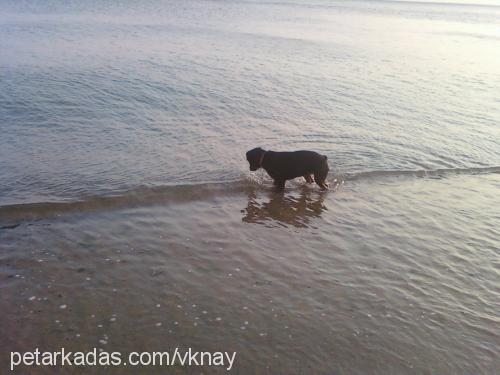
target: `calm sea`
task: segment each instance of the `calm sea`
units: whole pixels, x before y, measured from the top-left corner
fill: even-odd
[[[235,373],[336,374],[499,374],[500,328],[500,2],[332,1],[252,1],[148,0],[126,1],[0,0],[0,279],[1,301],[0,344],[2,351],[61,348],[120,350],[166,350],[177,345],[208,350],[238,350]],[[324,194],[300,181],[289,182],[284,196],[271,191],[271,181],[262,171],[250,173],[244,152],[258,146],[276,151],[311,149],[329,156],[331,190]],[[179,368],[180,373],[227,371],[208,367],[201,369]]]

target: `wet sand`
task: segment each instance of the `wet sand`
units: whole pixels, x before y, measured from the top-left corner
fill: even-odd
[[[368,177],[351,180],[326,193],[299,183],[292,184],[284,195],[271,192],[269,183],[213,189],[200,195],[194,188],[182,194],[183,199],[163,200],[108,207],[38,210],[38,216],[16,217],[4,210],[0,215],[0,278],[2,322],[0,326],[2,372],[9,367],[6,352],[17,351],[65,349],[87,351],[96,347],[108,351],[167,351],[176,347],[207,351],[237,351],[233,374],[493,374],[499,371],[499,276],[499,173],[478,175]],[[64,368],[20,367],[17,373],[46,374],[138,373],[138,368]],[[141,368],[139,373],[226,373],[226,369],[213,367]]]

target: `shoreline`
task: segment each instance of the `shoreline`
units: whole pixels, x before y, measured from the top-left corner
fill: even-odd
[[[173,204],[215,198],[222,196],[254,193],[267,191],[272,194],[272,187],[267,176],[262,180],[256,179],[252,176],[246,176],[239,180],[216,183],[212,182],[177,185],[143,186],[132,189],[99,196],[90,196],[80,199],[68,198],[61,200],[39,201],[20,203],[0,204],[0,223],[4,226],[17,225],[11,221],[25,221],[42,219],[65,214],[122,209],[145,206],[153,206],[159,204]],[[343,173],[329,176],[328,180],[331,185],[330,193],[335,191],[347,183],[363,181],[369,183],[375,180],[383,184],[395,179],[430,178],[447,178],[464,175],[466,176],[500,174],[500,167],[473,167],[469,168],[448,168],[429,170],[401,170],[367,171],[355,173]],[[294,194],[298,192],[302,194],[323,194],[314,187],[306,187],[301,178],[287,182],[287,187],[285,193]]]

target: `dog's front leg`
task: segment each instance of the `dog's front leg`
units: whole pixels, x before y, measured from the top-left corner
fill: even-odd
[[[282,192],[280,191],[284,191],[285,187],[285,180],[279,179],[274,179],[273,183],[275,186],[277,191]]]

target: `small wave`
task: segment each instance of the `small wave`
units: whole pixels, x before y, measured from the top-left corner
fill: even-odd
[[[206,183],[186,185],[173,185],[153,187],[142,187],[115,195],[89,197],[81,200],[66,202],[42,202],[6,205],[0,207],[0,223],[6,223],[0,229],[11,229],[18,227],[13,222],[44,219],[65,214],[75,214],[114,209],[131,208],[159,204],[183,203],[214,198],[224,196],[237,195],[254,191],[265,184],[264,180],[249,177],[222,183]],[[444,177],[459,174],[493,174],[500,173],[500,167],[486,167],[484,168],[456,168],[429,170],[387,170],[369,171],[350,174],[335,174],[329,178],[332,186],[340,186],[344,182],[368,179],[375,179],[401,177]],[[296,188],[297,184],[290,184],[289,190]]]
[[[93,196],[74,201],[56,202],[42,202],[15,204],[0,206],[0,222],[9,222],[21,220],[37,220],[67,214],[87,213],[93,211],[104,211],[110,209],[116,209],[131,208],[156,204],[180,203],[204,199],[208,199],[223,195],[228,195],[254,188],[257,182],[241,180],[225,183],[207,183],[187,185],[172,185],[152,187],[140,187],[117,195]]]
[[[431,170],[382,170],[370,171],[355,173],[348,173],[343,176],[344,181],[351,181],[363,179],[373,179],[389,177],[416,177],[420,178],[425,177],[444,177],[454,175],[465,175],[488,174],[493,174],[500,173],[500,167],[478,167],[476,168],[447,168]]]

